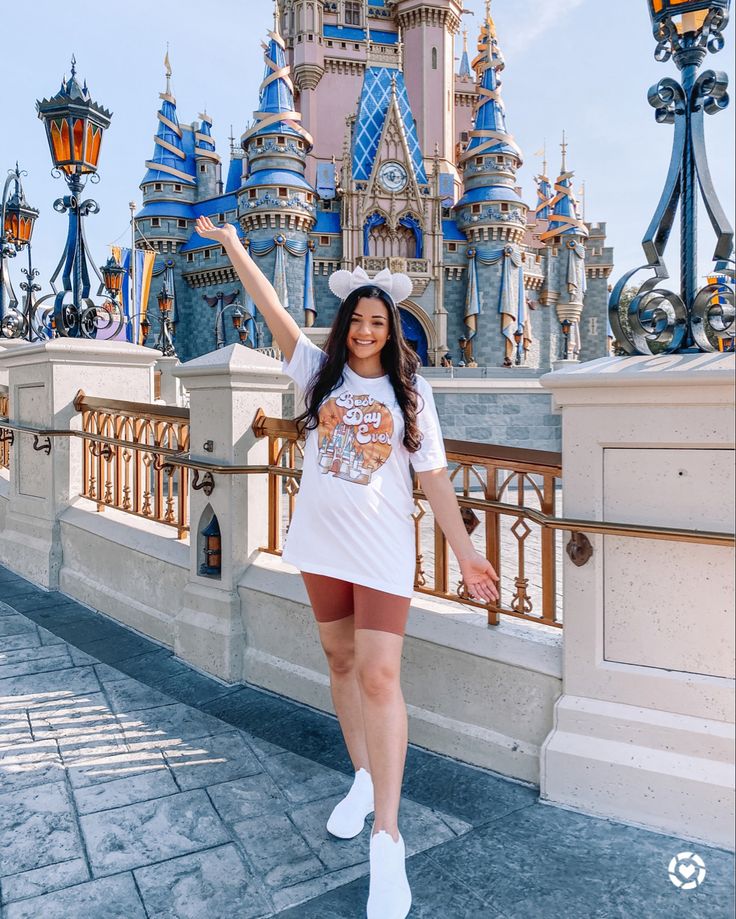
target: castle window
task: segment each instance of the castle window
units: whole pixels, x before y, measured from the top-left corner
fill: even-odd
[[[304,143],[302,140],[298,140],[297,143],[298,149],[304,149]]]
[[[263,138],[258,138],[256,142],[256,146],[258,147],[262,147],[263,145]]]
[[[178,228],[186,228],[187,226],[187,221],[184,219],[178,219],[177,224]]]
[[[211,252],[210,249],[205,249],[203,253],[203,257],[208,260],[211,256]]]
[[[347,46],[345,42],[342,42],[340,43],[341,49],[346,49]]]
[[[308,34],[307,38],[309,42],[314,40],[314,38],[313,34]]]
[[[173,190],[176,192],[181,192],[182,190],[182,186],[181,184],[175,183],[173,186]]]
[[[204,164],[200,164],[200,172],[203,173],[206,171],[206,165]]]
[[[461,132],[461,142],[466,143],[467,143],[469,139],[469,135],[468,132]]]
[[[287,189],[284,187],[280,187],[278,190],[278,196],[282,198],[286,198],[287,196]]]
[[[477,166],[482,166],[484,161],[483,157],[476,157],[476,159],[475,161]]]
[[[285,137],[281,136],[278,136],[277,139],[277,143],[281,145],[284,145],[285,143]]]
[[[328,236],[321,236],[320,239],[320,245],[323,246],[327,246],[331,243]]]
[[[257,195],[257,190],[255,189],[250,189],[249,192],[249,198],[251,199],[255,199]]]
[[[481,210],[481,208],[480,204],[473,204],[472,207],[472,213],[475,214],[479,214]]]
[[[228,254],[226,252],[226,250],[224,246],[220,248],[220,254],[224,256],[224,255]]]
[[[156,217],[152,218],[151,219],[151,226],[152,228],[156,227],[156,228],[160,227],[160,218]]]
[[[187,253],[187,262],[193,262],[194,258],[194,257],[193,253],[189,252],[191,253]]]
[[[157,191],[161,191],[163,187],[162,183],[158,182],[154,183],[154,190]]]
[[[457,244],[455,243],[449,243],[448,246],[448,251],[451,252],[456,252],[457,250]]]
[[[501,211],[505,213],[509,211],[509,207],[508,203],[501,203],[500,207]]]
[[[218,217],[219,222],[224,222],[225,220],[225,215],[224,213],[220,213],[219,212]]]
[[[432,66],[433,71],[438,69],[438,51],[436,47],[433,47],[431,52]]]
[[[357,26],[361,26],[362,15],[362,3],[355,0],[345,0],[344,11],[344,20],[346,25]]]
[[[302,36],[300,32],[298,35],[297,33],[297,43],[301,43],[302,41]]]

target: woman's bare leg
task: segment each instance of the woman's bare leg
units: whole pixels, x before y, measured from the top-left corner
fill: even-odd
[[[361,768],[370,771],[361,697],[355,669],[354,626],[354,615],[332,622],[318,623],[320,638],[329,665],[331,694],[334,706],[351,760],[356,772]]]
[[[361,696],[366,739],[375,799],[374,835],[381,830],[387,831],[396,842],[399,838],[398,816],[408,737],[407,712],[400,684],[400,670],[403,635],[371,629],[355,628],[355,653],[356,669]]]

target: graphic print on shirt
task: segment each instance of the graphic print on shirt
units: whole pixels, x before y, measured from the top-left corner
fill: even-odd
[[[320,407],[318,433],[319,454],[318,461],[323,474],[331,473],[337,477],[358,484],[369,484],[374,471],[384,464],[392,452],[391,439],[393,432],[393,418],[389,409],[370,395],[343,392],[338,397],[329,399]]]

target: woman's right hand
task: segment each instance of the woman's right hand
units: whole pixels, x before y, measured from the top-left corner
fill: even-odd
[[[227,223],[220,227],[216,227],[208,217],[204,216],[199,216],[195,222],[195,230],[200,237],[211,239],[223,245],[231,241],[238,241],[238,236],[237,231],[234,225]]]

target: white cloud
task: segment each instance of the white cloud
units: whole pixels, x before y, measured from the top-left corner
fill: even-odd
[[[523,18],[519,16],[518,25],[512,30],[505,29],[502,39],[502,49],[510,54],[527,49],[541,38],[552,28],[565,19],[585,2],[585,0],[528,0],[523,5]]]

